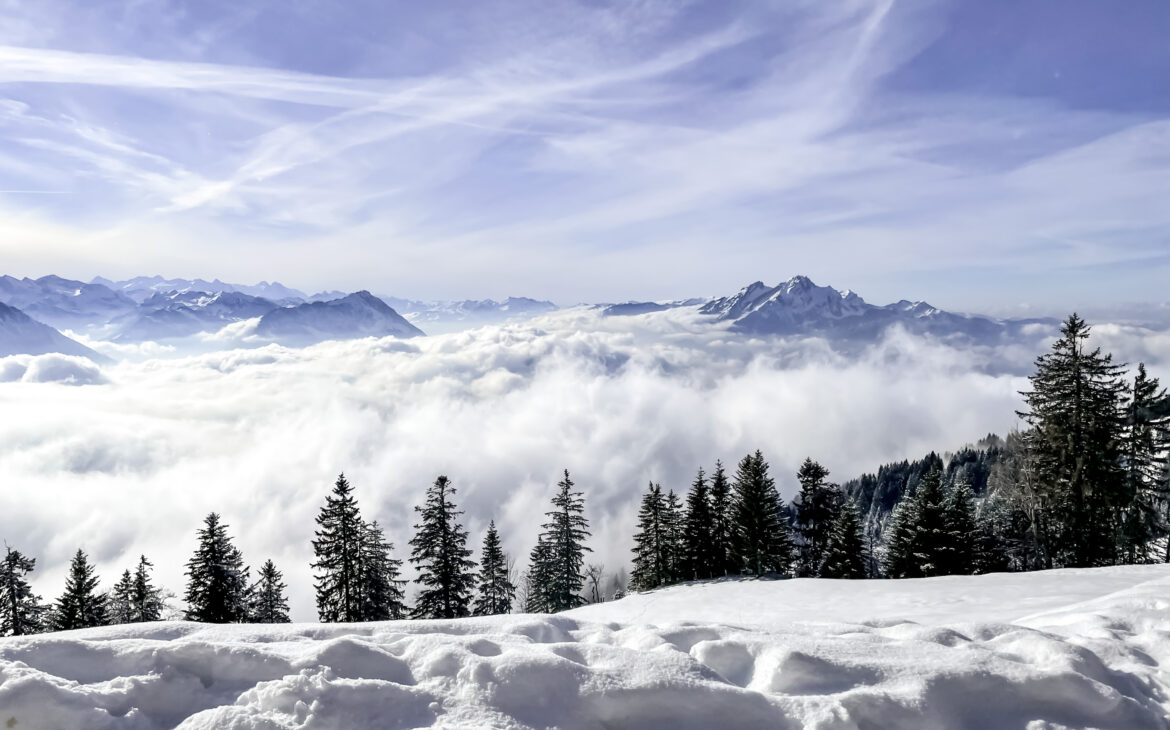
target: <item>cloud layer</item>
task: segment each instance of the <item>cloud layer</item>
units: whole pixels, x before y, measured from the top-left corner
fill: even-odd
[[[786,496],[794,492],[796,466],[811,455],[844,480],[883,462],[943,450],[1013,427],[1028,361],[1040,350],[962,351],[896,333],[854,358],[837,354],[822,341],[752,340],[695,325],[677,310],[639,319],[603,318],[580,308],[520,324],[407,341],[388,339],[327,343],[298,351],[274,346],[125,363],[106,368],[83,387],[66,386],[81,376],[51,358],[0,361],[0,373],[22,372],[0,384],[5,416],[0,427],[0,481],[6,492],[0,536],[39,559],[37,586],[47,597],[58,594],[68,557],[81,545],[91,552],[108,584],[143,551],[157,564],[160,582],[179,592],[199,521],[210,510],[222,512],[251,565],[272,557],[288,576],[296,618],[314,619],[309,561],[314,517],[338,472],[349,475],[367,516],[379,518],[404,558],[414,522],[413,506],[438,473],[452,477],[477,549],[488,520],[495,519],[510,553],[525,558],[559,473],[567,467],[586,496],[596,558],[611,568],[626,564],[636,501],[649,479],[684,491],[697,468],[721,459],[730,467],[748,450],[764,450]],[[1114,327],[1102,335],[1126,358],[1139,353],[1164,377],[1170,349],[1164,335]]]

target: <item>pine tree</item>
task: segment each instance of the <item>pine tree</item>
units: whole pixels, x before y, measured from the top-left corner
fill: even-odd
[[[882,571],[887,578],[908,578],[923,577],[922,567],[915,556],[917,537],[918,511],[917,502],[909,495],[905,495],[895,506],[883,531],[885,546],[885,554],[882,563]]]
[[[949,554],[950,536],[945,505],[946,497],[942,485],[942,474],[938,469],[931,469],[919,484],[913,498],[917,506],[917,522],[915,526],[914,558],[918,563],[923,576],[929,577],[942,575],[946,573]]]
[[[446,476],[439,476],[427,491],[424,505],[414,507],[420,515],[420,523],[415,525],[416,535],[410,542],[413,548],[410,561],[420,567],[416,581],[422,588],[412,613],[413,618],[454,618],[468,616],[474,581],[474,561],[469,559],[471,551],[466,548],[467,533],[456,520],[461,513],[450,500],[455,490]]]
[[[865,543],[858,515],[856,503],[850,500],[840,506],[828,532],[823,559],[819,575],[826,578],[849,579],[862,579],[867,577]]]
[[[111,624],[123,624],[135,622],[135,613],[133,596],[134,590],[134,578],[129,570],[125,570],[121,578],[111,591],[108,603],[108,619]]]
[[[393,545],[386,540],[382,529],[376,521],[371,523],[363,523],[359,562],[359,581],[361,600],[360,621],[400,620],[407,616],[404,588],[406,581],[400,579],[402,560],[392,558]]]
[[[584,553],[592,550],[583,543],[589,537],[588,522],[584,515],[584,493],[571,491],[574,485],[566,468],[563,479],[558,484],[559,492],[551,499],[553,509],[545,515],[551,519],[542,525],[542,537],[547,546],[547,577],[546,596],[548,612],[556,612],[573,608],[583,604],[584,600],[580,594],[583,584]]]
[[[187,620],[211,623],[224,623],[243,622],[247,620],[247,569],[244,565],[241,553],[233,544],[226,531],[227,525],[221,523],[219,515],[213,512],[205,518],[204,527],[198,531],[199,546],[187,564],[188,585],[184,598],[188,605],[184,616]]]
[[[638,519],[638,532],[634,535],[633,566],[630,582],[630,590],[645,591],[669,584],[672,577],[672,551],[669,507],[660,485],[651,482],[647,491],[643,496]]]
[[[40,597],[34,594],[26,577],[35,567],[35,559],[29,558],[18,551],[6,546],[6,555],[0,563],[0,636],[16,636],[39,633],[44,630],[44,615],[47,609],[42,603]]]
[[[728,481],[721,461],[717,460],[715,470],[712,476],[710,490],[710,499],[713,524],[712,543],[713,574],[715,577],[741,573],[741,568],[736,559],[735,550],[735,531],[733,517],[733,502],[730,485]]]
[[[339,475],[316,520],[318,526],[312,544],[315,560],[311,566],[315,571],[316,601],[320,622],[348,622],[361,621],[363,613],[360,580],[360,568],[363,525],[352,487],[343,474]]]
[[[997,493],[991,493],[983,501],[976,512],[975,523],[975,534],[973,544],[972,567],[974,573],[979,574],[1008,571],[1010,567],[1010,542],[1013,531],[1011,515],[1003,498]]]
[[[509,578],[507,560],[503,551],[498,533],[493,520],[489,524],[482,546],[478,587],[478,596],[473,607],[473,615],[480,616],[504,614],[511,612],[516,590]]]
[[[79,549],[71,561],[64,592],[57,601],[51,623],[53,630],[67,630],[105,625],[107,621],[107,596],[96,591],[99,580],[95,573],[95,567],[89,563],[88,558],[84,551]]]
[[[668,548],[668,584],[675,584],[684,579],[685,541],[684,531],[685,525],[685,513],[678,495],[671,489],[666,496]]]
[[[741,570],[758,576],[767,573],[787,573],[792,561],[793,545],[791,531],[784,513],[784,505],[768,472],[768,465],[759,450],[745,456],[738,465],[733,486],[733,512],[736,531],[736,554]]]
[[[722,568],[716,549],[716,517],[713,510],[710,492],[704,470],[700,468],[687,496],[683,530],[682,564],[680,577],[684,580],[707,579],[722,575]]]
[[[274,624],[290,622],[288,602],[285,592],[287,587],[283,580],[283,576],[270,558],[259,568],[257,581],[248,589],[248,621],[252,623]]]
[[[1123,451],[1126,507],[1123,515],[1119,549],[1121,556],[1127,563],[1146,562],[1152,558],[1151,545],[1169,531],[1162,506],[1170,499],[1169,487],[1164,478],[1167,466],[1167,450],[1170,446],[1170,398],[1157,379],[1148,376],[1144,363],[1139,364],[1125,411],[1126,419]]]
[[[161,621],[165,602],[162,591],[153,585],[150,578],[149,569],[154,565],[142,554],[135,570],[129,594],[130,598],[131,621],[138,622]]]
[[[806,458],[796,475],[802,488],[795,508],[795,526],[799,542],[799,575],[812,577],[819,576],[831,530],[842,501],[840,488],[827,482],[828,470],[810,458]]]
[[[970,487],[966,482],[958,482],[945,497],[943,504],[943,514],[946,536],[942,555],[940,559],[941,574],[954,575],[966,575],[974,572],[976,531],[974,496]]]
[[[1061,337],[1052,347],[1052,351],[1037,358],[1031,391],[1023,393],[1028,409],[1017,414],[1031,426],[1025,437],[1034,477],[1031,498],[1040,528],[1039,541],[1046,567],[1081,567],[1111,564],[1116,558],[1121,510],[1128,506],[1119,450],[1124,431],[1122,367],[1112,363],[1112,355],[1102,354],[1099,348],[1088,352],[1086,344],[1091,328],[1074,313],[1062,324]]]
[[[548,613],[552,611],[550,594],[551,576],[551,553],[550,548],[543,535],[539,535],[529,558],[529,568],[524,577],[524,593],[523,610],[527,613]]]

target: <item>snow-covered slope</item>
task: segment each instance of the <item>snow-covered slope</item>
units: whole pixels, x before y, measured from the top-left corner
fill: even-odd
[[[889,327],[899,325],[911,332],[942,337],[963,337],[975,342],[990,342],[1019,331],[1021,327],[1034,323],[1056,324],[1047,320],[997,320],[979,316],[955,314],[938,309],[924,302],[901,301],[883,306],[870,305],[854,292],[837,290],[828,286],[818,286],[805,276],[797,276],[772,288],[757,281],[731,296],[712,300],[699,309],[700,313],[711,316],[717,321],[731,321],[733,329],[752,334],[783,335],[799,334],[824,336],[834,339],[867,341],[876,339]]]
[[[341,625],[209,626],[187,623],[142,624],[0,640],[0,719],[20,728],[342,729],[391,728],[739,729],[784,728],[815,730],[993,728],[1071,728],[1166,729],[1170,703],[1170,565],[902,581],[747,581],[678,587],[553,616],[519,615],[449,621],[412,621]]]
[[[51,353],[58,353],[83,357],[99,362],[109,361],[106,357],[65,336],[53,328],[33,319],[19,309],[0,303],[0,357],[21,354],[37,355]]]
[[[255,330],[258,335],[285,343],[301,345],[335,339],[346,339],[370,336],[381,337],[385,336],[410,337],[424,333],[379,299],[366,291],[360,291],[335,300],[309,303],[274,310],[262,316]]]

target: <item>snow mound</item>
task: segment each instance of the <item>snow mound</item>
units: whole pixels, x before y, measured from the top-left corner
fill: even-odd
[[[1166,728],[1170,698],[1170,566],[1147,566],[1139,570],[1055,571],[1016,581],[1000,576],[853,583],[828,581],[731,582],[681,587],[554,616],[519,615],[452,621],[412,621],[345,625],[209,626],[187,623],[132,625],[0,641],[0,720],[19,728],[288,728],[820,728]],[[886,615],[895,602],[904,601],[907,616],[945,613],[948,595],[958,595],[953,621],[918,621]],[[817,604],[828,591],[847,601],[846,607]],[[707,620],[722,608],[729,617],[741,610],[742,622]],[[853,614],[850,622],[821,616],[825,610]],[[656,610],[635,622],[628,617],[651,606]],[[863,602],[872,596],[878,609],[871,616]]]

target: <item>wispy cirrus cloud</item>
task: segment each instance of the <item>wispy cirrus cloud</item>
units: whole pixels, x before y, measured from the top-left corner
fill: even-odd
[[[762,270],[780,277],[799,271],[888,298],[924,297],[953,308],[977,308],[1026,297],[1062,307],[1090,289],[1100,303],[1156,291],[1157,276],[1165,274],[1166,214],[1155,198],[1170,185],[1170,162],[1158,155],[1168,118],[1154,91],[1124,72],[1170,66],[1132,18],[1100,18],[1127,30],[1098,39],[1113,51],[1102,72],[1116,75],[1119,92],[1099,93],[1061,75],[1062,67],[1089,74],[1076,55],[1078,24],[1056,24],[1054,34],[994,33],[1012,18],[1040,33],[1042,17],[1029,1],[1014,9],[859,0],[836,4],[675,3],[519,5],[486,2],[435,9],[355,2],[338,8],[310,3],[283,11],[260,3],[244,11],[163,3],[123,12],[84,10],[92,32],[68,28],[43,10],[14,8],[14,31],[0,35],[0,126],[0,188],[68,190],[69,201],[0,198],[0,213],[72,231],[77,241],[114,241],[135,255],[112,275],[164,268],[174,274],[288,279],[306,288],[377,288],[422,297],[527,294],[566,300],[709,294],[736,287]],[[5,254],[28,274],[78,261],[9,237]],[[971,46],[991,48],[986,63],[974,69],[963,54]]]

